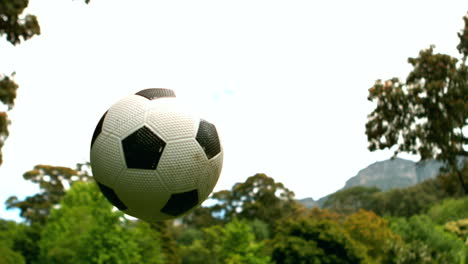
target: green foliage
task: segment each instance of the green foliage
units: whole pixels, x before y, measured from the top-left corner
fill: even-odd
[[[468,196],[458,199],[452,199],[454,198],[447,199],[442,202],[431,207],[428,214],[434,222],[441,225],[446,223],[450,221],[454,221],[462,219],[468,218]]]
[[[407,220],[403,218],[390,220],[390,228],[404,240],[406,244],[406,248],[401,249],[398,255],[402,262],[409,263],[462,263],[467,260],[467,249],[461,240],[453,234],[444,231],[443,227],[436,225],[427,215],[414,216]]]
[[[20,255],[23,260],[27,263],[33,263],[37,260],[39,252],[37,244],[38,239],[40,236],[40,230],[37,226],[33,226],[27,225],[23,223],[17,223],[13,221],[8,221],[0,219],[0,244],[3,249],[1,250],[5,255],[3,256]],[[2,263],[2,254],[0,254],[0,263]]]
[[[316,264],[323,263],[364,263],[366,257],[364,247],[354,241],[339,223],[329,220],[317,220],[310,218],[301,218],[296,220],[289,219],[278,226],[276,235],[273,240],[273,249],[272,258],[276,263],[293,264],[301,264],[312,263]]]
[[[61,199],[65,194],[66,189],[65,186],[70,186],[77,181],[89,181],[91,178],[86,164],[78,164],[76,169],[64,167],[45,165],[36,165],[33,170],[26,172],[23,176],[24,180],[29,180],[35,183],[39,184],[40,193],[28,197],[24,200],[20,200],[15,196],[9,197],[6,202],[7,208],[10,209],[15,208],[20,209],[21,213],[20,214],[24,219],[30,223],[35,223],[44,224],[50,211],[53,206],[58,204]]]
[[[343,224],[345,228],[353,239],[366,247],[367,255],[372,263],[388,263],[392,261],[392,255],[390,254],[392,242],[398,240],[398,238],[391,230],[388,225],[388,221],[378,216],[372,212],[360,210],[347,217]]]
[[[458,34],[460,41],[459,45],[457,47],[459,53],[463,54],[464,60],[466,60],[466,58],[468,55],[468,12],[463,19],[465,24],[464,29],[459,33]]]
[[[454,234],[458,236],[461,240],[465,242],[466,245],[468,245],[468,218],[464,218],[466,219],[462,219],[455,221],[450,221],[445,224],[444,227],[445,230]]]
[[[13,251],[11,248],[6,245],[1,241],[0,242],[0,264],[21,264],[25,263],[25,261],[22,255],[17,252]]]
[[[136,242],[138,249],[139,254],[140,252],[142,262],[150,264],[158,264],[167,263],[164,254],[162,247],[163,242],[161,238],[161,234],[153,229],[149,223],[141,221],[136,221],[131,225],[123,226],[130,229],[131,238]]]
[[[458,156],[466,157],[468,154],[463,147],[468,141],[462,130],[466,127],[468,118],[468,105],[464,99],[468,93],[468,68],[466,64],[466,36],[464,32],[460,37],[461,41],[458,47],[465,57],[461,61],[448,55],[434,53],[434,46],[421,51],[418,57],[407,60],[414,67],[404,83],[397,78],[393,78],[386,81],[378,80],[369,90],[368,100],[378,103],[376,107],[368,117],[366,132],[369,144],[369,150],[373,151],[397,146],[395,156],[401,152],[407,152],[413,154],[419,154],[422,160],[435,158],[445,162],[451,171],[457,172],[460,185],[466,194],[468,189],[458,168]],[[465,23],[465,33],[468,25]]]
[[[324,204],[324,208],[330,209],[335,212],[347,214],[354,212],[361,209],[372,211],[382,216],[388,215],[397,217],[399,216],[408,217],[418,214],[426,213],[430,207],[448,197],[457,193],[451,193],[450,187],[456,179],[446,176],[452,174],[443,174],[434,179],[428,179],[416,185],[405,188],[397,188],[389,190],[385,192],[380,192],[376,187],[370,187],[358,186],[339,191],[331,195]]]
[[[347,214],[355,212],[362,208],[371,208],[374,200],[373,194],[380,192],[380,190],[376,187],[357,186],[346,189],[338,191],[329,196],[325,203],[324,202],[323,208],[327,208],[338,213]]]
[[[440,184],[440,188],[450,197],[459,197],[464,196],[464,192],[460,188],[460,176],[462,177],[465,185],[468,185],[468,159],[465,159],[462,169],[458,171],[454,172],[448,172],[442,173],[436,178]]]
[[[226,222],[219,218],[214,216],[214,210],[218,211],[221,209],[217,206],[208,207],[199,206],[189,213],[183,216],[182,221],[185,224],[191,227],[197,228],[199,229],[208,227],[219,224],[224,224],[222,223]],[[226,192],[226,193],[229,191],[222,191],[217,193]]]
[[[7,221],[0,219],[0,264],[8,264],[25,263],[24,257],[18,252],[14,249],[15,240],[18,234],[19,230],[19,225],[12,221]]]
[[[39,247],[37,243],[40,239],[42,228],[39,224],[32,224],[30,225],[22,223],[17,225],[17,231],[14,236],[14,240],[13,249],[18,252],[23,256],[27,263],[36,263],[39,257]]]
[[[7,107],[8,110],[11,110],[13,108],[17,93],[18,85],[14,82],[13,78],[15,74],[14,72],[11,77],[0,74],[0,102]],[[9,132],[8,127],[10,123],[8,116],[7,111],[1,111],[0,114],[0,165],[3,161],[2,154],[1,150],[3,146],[5,141],[9,136]]]
[[[383,215],[400,216],[409,217],[413,215],[424,213],[433,205],[447,197],[447,195],[441,187],[439,180],[435,179],[429,179],[419,184],[401,189],[394,189],[381,193],[375,193],[374,200],[371,204],[372,206],[364,209],[373,211],[383,216]]]
[[[216,225],[203,229],[203,234],[202,238],[193,240],[190,245],[183,245],[181,248],[183,263],[205,263],[209,264],[214,263],[228,263],[235,264],[239,263],[258,264],[263,264],[270,263],[269,257],[263,254],[263,243],[256,243],[255,236],[247,222],[241,221],[234,219],[223,227]]]
[[[177,244],[187,246],[192,244],[196,240],[201,240],[203,236],[203,231],[202,233],[201,229],[190,227],[186,228],[180,225],[178,229],[177,227],[177,234],[175,235]]]
[[[260,242],[261,241],[266,240],[270,238],[270,229],[268,225],[268,224],[261,220],[255,219],[253,221],[249,221],[247,222],[249,225],[255,237],[256,241]]]
[[[33,37],[40,34],[40,27],[36,16],[28,14],[24,16],[22,14],[29,4],[29,0],[2,0],[0,3],[0,37],[6,36],[6,40],[13,45],[16,45]],[[13,79],[15,73],[13,72],[10,77],[0,73],[0,102],[8,107],[8,111],[12,109],[14,105],[14,101],[16,97],[16,91],[18,86]],[[1,166],[3,159],[1,150],[9,134],[8,128],[10,121],[6,111],[0,111],[0,164]],[[91,0],[85,0],[86,4]]]
[[[227,263],[231,263],[261,264],[270,262],[268,256],[263,256],[259,255],[262,245],[255,242],[255,236],[250,227],[247,223],[235,219],[226,225],[221,238],[222,249],[221,254],[223,260]]]
[[[149,224],[153,231],[158,233],[161,241],[161,249],[165,259],[168,263],[179,264],[181,261],[176,243],[174,231],[172,227],[174,225],[173,221],[159,221],[150,223]]]
[[[275,182],[272,178],[264,174],[257,174],[250,177],[243,183],[236,183],[231,190],[225,190],[214,193],[211,198],[217,202],[207,209],[201,209],[204,213],[196,213],[199,216],[209,220],[210,223],[217,223],[216,218],[222,222],[226,223],[235,218],[251,220],[257,219],[266,223],[273,228],[277,220],[283,217],[288,217],[296,214],[303,208],[294,200],[294,193],[279,182]],[[202,222],[194,219],[195,213],[188,217],[190,221],[183,221],[188,224]]]
[[[5,0],[0,2],[0,37],[6,36],[7,41],[14,45],[20,44],[22,40],[24,41],[29,39],[35,35],[40,35],[40,27],[36,16],[32,15],[21,16],[25,8],[28,6],[29,2],[28,0]]]
[[[220,225],[215,225],[210,227],[202,229],[203,235],[201,239],[195,239],[190,245],[186,246],[181,246],[182,263],[193,264],[198,264],[196,263],[205,264],[212,264],[219,263],[220,259],[220,254],[222,249],[221,244],[221,237],[223,233],[223,229]]]
[[[149,226],[136,225],[145,229],[133,228],[128,228],[129,224],[123,218],[121,212],[112,212],[112,207],[102,195],[95,184],[89,183],[75,183],[62,200],[58,209],[53,209],[44,228],[42,236],[39,242],[41,263],[142,263],[162,263],[160,256],[155,254],[159,252],[158,243],[148,249],[149,245],[143,245],[148,241],[153,241],[148,235]],[[148,256],[153,256],[148,260],[143,260],[142,249],[153,251],[153,253],[144,253]]]

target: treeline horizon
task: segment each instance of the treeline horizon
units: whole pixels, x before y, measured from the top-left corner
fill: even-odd
[[[12,197],[7,201],[8,208],[19,208],[23,222],[0,220],[0,258],[6,263],[274,263],[369,263],[465,263],[468,259],[468,197],[458,188],[457,177],[452,173],[442,173],[435,178],[410,187],[382,192],[374,187],[357,186],[332,194],[323,208],[306,208],[296,200],[292,191],[272,178],[260,173],[250,177],[244,182],[237,183],[230,189],[213,193],[209,198],[215,201],[211,206],[199,207],[188,214],[174,220],[152,223],[127,218],[103,197],[89,172],[87,165],[80,164],[76,169],[39,165],[24,174],[24,178],[39,184],[41,191],[22,200]],[[67,185],[72,187],[65,191]]]

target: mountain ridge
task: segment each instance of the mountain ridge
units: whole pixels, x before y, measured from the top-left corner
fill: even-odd
[[[431,160],[416,162],[400,158],[395,158],[382,161],[378,161],[371,164],[365,168],[360,170],[356,175],[347,180],[343,188],[336,191],[338,191],[358,186],[377,187],[383,191],[395,188],[405,188],[419,183],[428,179],[434,178],[438,175],[443,163],[435,160]],[[324,203],[330,194],[320,198],[316,201],[310,197],[297,200],[308,208],[317,207],[322,207]]]

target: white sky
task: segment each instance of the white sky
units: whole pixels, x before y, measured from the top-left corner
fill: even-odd
[[[20,86],[14,110],[9,113],[11,118],[10,135],[3,149],[4,162],[0,169],[0,218],[17,219],[18,211],[4,211],[3,203],[11,194],[22,198],[37,192],[37,186],[24,181],[21,175],[38,163],[74,167],[76,163],[89,160],[89,144],[95,126],[104,111],[120,98],[146,88],[164,87],[174,89],[178,97],[199,110],[204,117],[217,125],[225,151],[225,161],[221,177],[214,191],[229,188],[258,172],[264,172],[295,192],[297,198],[312,197],[316,199],[342,188],[346,180],[373,162],[390,158],[391,152],[368,152],[365,131],[366,118],[374,106],[367,101],[367,91],[378,78],[405,77],[411,68],[406,59],[432,44],[436,44],[436,51],[458,57],[456,33],[463,27],[462,17],[468,10],[468,1],[260,1],[255,0],[217,1],[94,0],[87,6],[80,0],[31,0],[27,12],[38,16],[43,34],[14,47],[2,39],[0,43],[0,73],[17,72],[16,81]]]

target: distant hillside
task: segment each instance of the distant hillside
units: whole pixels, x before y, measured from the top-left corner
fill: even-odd
[[[363,170],[359,171],[357,175],[347,180],[343,189],[345,189],[356,186],[375,186],[384,191],[394,188],[402,188],[414,185],[428,179],[436,177],[442,164],[443,163],[433,160],[419,163],[399,158],[395,158],[379,162],[375,162]]]
[[[427,179],[434,178],[438,175],[442,163],[434,160],[416,163],[412,161],[398,158],[382,161],[373,163],[364,169],[360,170],[357,175],[352,177],[346,181],[345,186],[341,189],[345,189],[357,186],[375,186],[384,191],[394,188],[402,188],[414,185]],[[322,206],[328,196],[328,195],[315,201],[311,198],[307,198],[299,200],[304,205],[309,208],[316,206]]]
[[[297,200],[298,202],[302,204],[307,208],[320,207],[320,205],[315,201],[313,200],[315,199],[308,197],[310,198],[306,198]]]

